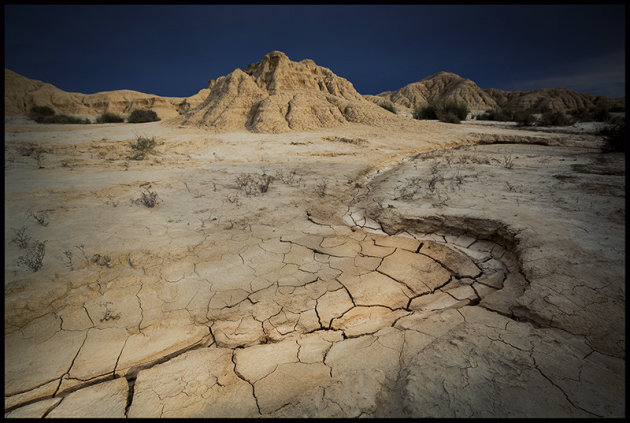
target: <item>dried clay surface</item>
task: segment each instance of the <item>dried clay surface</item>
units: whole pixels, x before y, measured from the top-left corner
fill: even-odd
[[[136,125],[114,124],[101,127],[50,125],[6,125],[5,134],[5,417],[623,417],[625,406],[624,264],[625,196],[624,155],[599,153],[601,140],[595,136],[530,132],[507,128],[422,122],[381,127],[356,123],[277,134],[236,131],[220,133],[156,122]],[[303,100],[282,95],[282,79],[267,78],[264,65],[232,75],[243,89],[274,91],[289,105]],[[137,134],[155,139],[155,146],[139,159],[133,147]],[[349,86],[332,84],[328,89],[352,96]],[[281,118],[278,133],[300,121]],[[211,121],[220,102],[205,108]],[[233,89],[217,81],[214,89]],[[299,65],[320,73],[307,61]],[[250,126],[269,124],[267,118]]]

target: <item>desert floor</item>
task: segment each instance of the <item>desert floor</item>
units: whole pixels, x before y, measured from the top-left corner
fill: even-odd
[[[165,124],[40,125],[8,120],[5,129],[5,417],[101,417],[410,416],[421,417],[623,417],[625,404],[625,161],[623,153],[601,154],[601,138],[583,133],[539,132],[490,125],[420,122],[412,128],[382,129],[359,125],[289,134],[213,133]],[[129,159],[136,136],[156,137],[158,146],[142,160]],[[148,208],[139,198],[157,192],[157,205]],[[43,242],[43,264],[36,272],[37,244]],[[271,177],[266,193],[256,189],[264,174]]]

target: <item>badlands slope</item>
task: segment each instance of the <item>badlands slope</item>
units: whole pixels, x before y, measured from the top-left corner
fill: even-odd
[[[380,126],[395,123],[396,119],[388,112],[363,98],[354,88],[350,82],[336,75],[329,69],[318,66],[309,58],[299,62],[293,62],[282,52],[274,51],[264,56],[261,62],[250,64],[245,71],[238,69],[228,75],[211,82],[209,95],[205,101],[195,109],[181,117],[178,121],[183,125],[203,126],[222,131],[247,129],[256,132],[275,133],[318,128],[336,127],[349,122],[364,123]]]
[[[407,85],[395,91],[384,92],[374,96],[364,96],[369,100],[379,104],[385,101],[390,101],[403,110],[408,109],[412,110],[418,105],[452,100],[466,103],[471,110],[478,111],[483,111],[498,107],[509,107],[514,109],[543,108],[548,108],[555,111],[565,111],[583,108],[588,109],[599,106],[623,106],[625,102],[623,98],[619,99],[580,93],[564,88],[547,88],[530,91],[506,91],[498,89],[481,89],[475,82],[450,72],[438,72],[419,81]]]
[[[274,51],[244,71],[236,71],[210,85],[211,98],[173,120],[142,124],[42,125],[6,121],[5,139],[5,417],[623,417],[625,412],[625,157],[621,153],[601,154],[601,138],[588,134],[542,133],[512,128],[405,120],[359,98],[349,84],[307,61],[294,63]],[[141,160],[133,160],[136,136],[155,137],[158,145]],[[42,266],[35,270],[23,263],[36,260],[39,242],[44,243]],[[140,200],[151,193],[158,195],[153,208]],[[224,121],[223,130],[206,128]]]
[[[5,69],[5,116],[27,115],[32,106],[50,106],[59,114],[63,114],[96,116],[104,112],[109,112],[128,115],[133,109],[153,109],[161,119],[168,119],[178,116],[201,103],[207,97],[208,89],[203,89],[193,96],[184,98],[170,97],[162,97],[130,90],[119,90],[90,94],[72,93],[66,92],[50,84],[24,77],[10,70]]]

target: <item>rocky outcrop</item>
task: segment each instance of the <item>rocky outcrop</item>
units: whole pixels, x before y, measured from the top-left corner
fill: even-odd
[[[455,74],[447,72],[440,72],[416,82],[408,85],[396,91],[380,93],[377,97],[385,98],[395,104],[412,110],[417,105],[426,105],[426,104],[449,100],[462,101],[469,105],[469,107],[482,109],[494,107],[497,105],[495,100],[486,92],[480,88],[472,81],[461,77]]]
[[[135,109],[150,109],[155,111],[161,119],[169,119],[180,115],[195,107],[203,101],[208,93],[209,89],[203,89],[191,97],[162,97],[130,90],[121,90],[102,92],[91,94],[72,93],[66,92],[50,84],[27,78],[5,68],[5,115],[26,115],[32,106],[49,106],[59,114],[86,115],[97,115],[107,111],[119,114],[128,114]]]
[[[350,122],[369,123],[378,126],[393,122],[396,117],[367,101],[357,92],[349,81],[334,74],[331,70],[316,65],[310,58],[294,63],[283,52],[274,51],[265,55],[261,62],[250,64],[245,70],[237,69],[230,74],[209,82],[210,92],[203,104],[180,118],[180,124],[207,127],[220,131],[235,130],[250,130],[255,132],[276,133],[299,130],[336,127]]]
[[[564,111],[583,108],[588,109],[601,106],[604,107],[623,106],[624,102],[624,98],[613,98],[580,93],[564,88],[544,88],[539,90],[529,91],[514,91],[510,92],[497,89],[490,89],[486,90],[495,100],[499,106],[505,106],[517,109],[541,109],[548,108],[555,111]]]
[[[476,83],[453,73],[445,72],[438,72],[419,81],[409,84],[398,90],[384,92],[374,96],[365,96],[365,98],[378,104],[388,100],[400,107],[410,109],[431,103],[453,100],[466,103],[471,110],[486,110],[497,107],[509,107],[517,109],[539,109],[548,108],[555,111],[564,111],[581,108],[622,106],[625,99],[614,99],[609,97],[578,93],[565,88],[547,88],[531,91],[506,91],[492,88],[488,89],[481,89]]]

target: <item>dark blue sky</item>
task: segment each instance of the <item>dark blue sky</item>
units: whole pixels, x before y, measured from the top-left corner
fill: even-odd
[[[397,89],[443,69],[473,80],[481,87],[511,90],[563,86],[581,92],[619,97],[625,95],[625,7],[621,5],[414,5],[298,6],[156,5],[116,6],[6,5],[5,10],[5,67],[28,77],[50,83],[66,91],[89,93],[119,89],[129,89],[166,96],[189,96],[206,87],[208,81],[258,61],[269,51],[280,49],[295,61],[309,58],[351,81],[361,94],[372,94]]]

